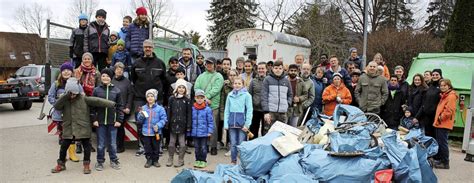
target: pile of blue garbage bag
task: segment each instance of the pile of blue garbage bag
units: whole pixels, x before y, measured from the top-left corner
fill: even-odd
[[[427,159],[437,153],[438,145],[434,139],[426,136],[418,129],[413,129],[405,136],[405,140],[401,140],[395,131],[385,133],[380,138],[381,143],[374,145],[370,143],[374,140],[371,134],[376,130],[376,126],[369,123],[362,125],[356,125],[352,128],[332,132],[329,134],[330,140],[329,146],[310,144],[305,144],[302,150],[284,157],[272,146],[272,141],[285,134],[277,131],[271,132],[262,137],[249,141],[244,142],[238,147],[240,155],[240,164],[234,165],[219,164],[213,173],[203,172],[198,170],[184,169],[172,179],[172,183],[203,182],[229,182],[252,183],[281,182],[287,183],[296,182],[374,182],[376,172],[380,170],[393,169],[393,181],[398,182],[423,182],[430,183],[437,182],[437,178],[432,169]],[[363,123],[368,121],[353,113],[363,113],[359,111],[341,105],[337,107],[345,111],[337,114],[351,116]],[[362,152],[359,156],[334,156],[329,152]],[[321,121],[314,118],[307,123],[308,128],[319,129]]]

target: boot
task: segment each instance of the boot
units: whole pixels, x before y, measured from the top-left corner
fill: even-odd
[[[81,143],[76,143],[77,145],[76,152],[77,154],[81,154],[83,150]]]
[[[62,171],[66,170],[65,162],[60,160],[57,160],[57,165],[50,171],[53,173],[58,173]]]
[[[450,169],[449,162],[450,161],[442,162],[444,161],[439,161],[441,162],[436,163],[434,167],[437,169]]]
[[[180,147],[180,150],[178,162],[174,167],[180,167],[184,166],[184,159],[186,146],[182,147]]]
[[[152,166],[153,162],[150,158],[147,158],[146,164],[143,166],[146,168],[150,168]]]
[[[166,166],[169,167],[173,166],[174,153],[175,153],[176,148],[174,147],[169,147],[168,149],[169,157],[168,162],[167,160]]]
[[[90,174],[91,172],[90,165],[90,161],[84,161],[83,164],[84,167],[83,172],[85,174]]]
[[[74,162],[79,162],[79,160],[77,156],[76,155],[76,144],[70,144],[69,148],[68,149],[69,159]]]

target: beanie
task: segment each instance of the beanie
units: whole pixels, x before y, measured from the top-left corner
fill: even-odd
[[[101,71],[101,75],[106,74],[111,78],[113,78],[114,73],[113,70],[109,69],[110,68],[106,68]]]
[[[65,86],[65,91],[66,93],[70,92],[74,94],[79,94],[81,90],[80,88],[81,86],[80,87],[78,80],[74,77],[72,77],[68,79]]]
[[[142,15],[147,15],[147,11],[146,8],[142,7],[140,7],[136,9],[136,12],[137,16]]]
[[[341,78],[342,80],[343,76],[341,74],[336,72],[337,73],[334,73],[332,77],[333,79],[337,76]]]
[[[88,22],[88,16],[86,14],[82,13],[78,16],[79,21],[82,20],[87,20]]]
[[[183,79],[178,79],[175,84],[175,88],[173,92],[173,93],[177,93],[177,88],[180,86],[184,86],[186,89],[185,95],[188,93],[189,89],[187,83],[188,82]]]
[[[355,50],[356,51],[358,50],[354,47],[353,47],[349,49],[349,52],[351,53]]]
[[[442,75],[442,70],[440,69],[433,69],[432,73],[436,72],[440,74],[439,75],[442,77],[440,78],[444,77]]]
[[[150,95],[154,95],[153,96],[156,101],[158,96],[158,91],[155,89],[150,89],[146,91],[146,96],[145,94],[146,97]]]
[[[110,36],[114,35],[114,36],[118,37],[118,32],[116,31],[111,31]]]
[[[64,63],[60,66],[60,70],[61,72],[66,69],[67,69],[71,71],[75,70],[74,69],[73,65],[72,65],[69,61]]]
[[[82,55],[82,59],[83,58],[87,56],[90,57],[93,62],[93,56],[90,52],[86,52]]]
[[[117,42],[117,45],[120,46],[120,45],[125,46],[125,41],[121,39],[120,38]]]
[[[94,17],[102,16],[105,20],[106,18],[106,14],[108,13],[104,10],[102,9],[100,9],[96,11],[96,16]]]

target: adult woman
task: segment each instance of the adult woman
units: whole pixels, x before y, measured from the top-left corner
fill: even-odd
[[[61,72],[57,79],[51,86],[48,92],[48,102],[52,105],[56,104],[57,99],[65,93],[65,89],[66,81],[72,76],[73,68],[74,67],[71,63],[67,62],[65,62],[60,66],[60,70]],[[57,124],[57,128],[59,133],[59,144],[61,145],[63,142],[62,135],[63,129],[63,125],[62,112],[53,108],[52,117],[53,122]],[[76,144],[70,144],[69,148],[68,149],[69,159],[74,162],[79,162],[79,160],[76,155]]]
[[[413,76],[413,81],[411,85],[409,87],[408,97],[408,101],[407,105],[411,110],[410,111],[414,118],[414,123],[419,122],[423,130],[426,125],[431,125],[431,122],[425,121],[420,121],[422,112],[422,106],[425,94],[428,87],[422,75],[418,73]]]
[[[327,81],[327,79],[325,83],[324,73],[325,71],[324,67],[317,67],[316,70],[315,74],[310,78],[312,79],[315,89],[315,98],[311,107],[314,112],[315,107],[320,112],[322,112],[323,105],[322,98],[322,94],[325,88],[325,85]]]
[[[436,114],[434,120],[433,126],[435,127],[435,138],[439,146],[438,153],[435,157],[435,159],[440,160],[435,163],[435,168],[445,169],[449,169],[449,156],[448,139],[448,135],[449,131],[453,129],[456,112],[456,102],[458,98],[449,79],[443,79],[439,81],[440,85],[441,97],[436,109]]]
[[[332,115],[337,104],[350,104],[352,101],[352,97],[349,90],[347,89],[343,83],[342,79],[342,75],[338,73],[334,73],[333,76],[333,83],[326,88],[323,93],[322,97],[322,101],[324,105],[324,114],[330,116]]]
[[[425,130],[425,135],[433,137],[435,137],[434,127],[430,124],[434,120],[436,112],[436,107],[438,104],[440,99],[440,95],[439,82],[442,78],[442,73],[441,69],[434,69],[432,72],[432,80],[425,94],[422,104],[422,111],[421,115],[423,119],[421,119],[427,122],[426,126],[424,126]]]
[[[376,53],[373,58],[373,62],[374,60],[379,66],[383,66],[383,72],[382,76],[384,76],[388,81],[390,78],[390,73],[388,68],[385,64],[385,62],[383,58],[381,53]]]
[[[431,82],[432,78],[432,72],[429,70],[428,70],[424,72],[424,81],[428,86]]]

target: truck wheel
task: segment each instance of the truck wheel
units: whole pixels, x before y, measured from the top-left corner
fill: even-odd
[[[14,110],[22,110],[24,108],[25,104],[25,102],[23,101],[15,101],[17,102],[12,102],[12,107],[13,105]]]
[[[24,103],[23,110],[29,110],[32,106],[32,101],[25,101]]]

